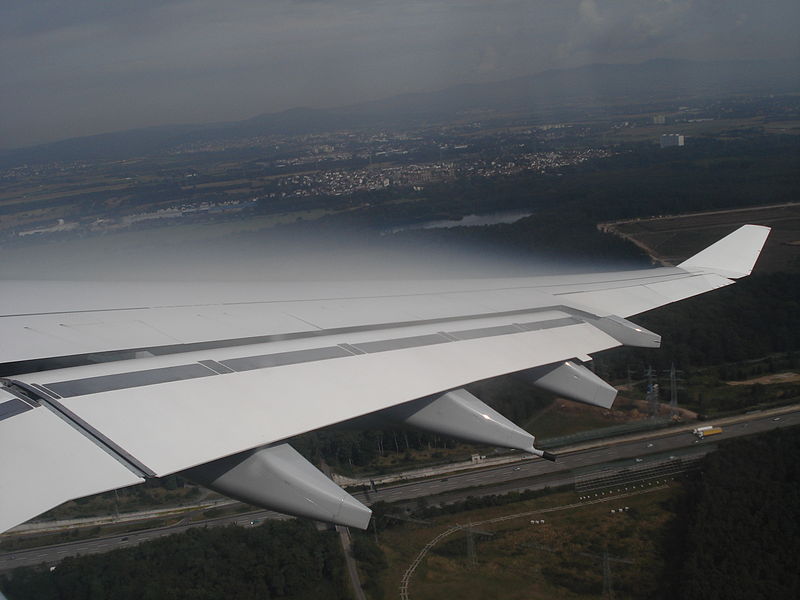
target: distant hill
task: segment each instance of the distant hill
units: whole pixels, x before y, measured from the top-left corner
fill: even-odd
[[[298,134],[380,126],[406,125],[424,122],[434,122],[473,112],[487,111],[522,111],[537,112],[554,118],[573,107],[597,110],[612,104],[646,102],[671,99],[705,97],[739,93],[781,94],[800,91],[800,64],[797,60],[717,61],[699,61],[659,59],[636,64],[596,64],[570,69],[549,70],[535,75],[490,83],[458,85],[434,92],[409,94],[327,110],[303,108],[264,114],[237,122],[159,126],[69,139],[37,146],[0,152],[0,167],[60,160],[111,158],[117,159],[158,153],[182,144],[198,141],[275,134]]]
[[[430,116],[449,112],[482,109],[509,110],[540,110],[578,103],[599,105],[617,101],[643,102],[688,96],[701,97],[735,93],[783,93],[800,91],[800,63],[796,61],[727,61],[705,62],[682,60],[656,59],[637,64],[594,64],[572,69],[549,70],[532,76],[485,84],[465,84],[426,94],[407,94],[379,101],[340,109],[346,111],[357,109],[367,114],[423,115]]]

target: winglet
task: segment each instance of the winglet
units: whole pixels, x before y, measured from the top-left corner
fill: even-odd
[[[710,271],[731,279],[735,279],[749,275],[762,249],[771,229],[768,227],[756,225],[745,225],[678,265],[679,268],[692,271],[697,270]]]

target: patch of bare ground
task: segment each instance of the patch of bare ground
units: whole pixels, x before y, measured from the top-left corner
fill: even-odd
[[[598,224],[599,229],[630,241],[646,252],[656,262],[662,264],[677,264],[743,224],[758,224],[773,228],[758,263],[758,271],[763,272],[796,270],[799,264],[797,250],[800,237],[800,203],[787,203],[778,205],[745,207],[732,209],[634,219]]]
[[[791,383],[800,381],[800,374],[792,372],[771,374],[751,379],[740,381],[727,381],[726,384],[734,386],[746,386],[756,384],[762,384],[764,385],[786,383]]]

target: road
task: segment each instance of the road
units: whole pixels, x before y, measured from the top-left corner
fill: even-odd
[[[429,503],[453,502],[471,496],[503,493],[514,490],[538,489],[573,484],[576,476],[612,462],[633,465],[645,465],[649,462],[663,461],[670,456],[690,457],[713,450],[717,441],[764,432],[780,427],[800,425],[800,409],[777,416],[758,414],[742,416],[743,421],[725,426],[722,434],[701,441],[685,431],[675,432],[661,432],[638,440],[619,442],[612,439],[604,446],[559,453],[557,462],[553,463],[533,457],[528,460],[421,481],[384,486],[373,492],[352,494],[367,505],[379,501],[393,502],[414,501],[425,497]],[[235,525],[253,526],[265,519],[291,518],[271,511],[255,511],[249,513],[197,522],[181,523],[173,526],[0,554],[0,573],[17,567],[44,563],[52,565],[67,556],[105,552],[138,544],[145,541],[184,531],[190,527]]]
[[[464,489],[485,486],[492,486],[480,491],[487,493],[499,493],[516,489],[540,489],[548,486],[553,487],[560,482],[572,483],[574,476],[573,471],[586,469],[594,465],[627,459],[634,465],[637,457],[644,461],[662,459],[664,454],[683,449],[681,453],[705,453],[708,446],[720,440],[767,431],[776,427],[800,424],[800,410],[777,417],[753,415],[745,422],[726,426],[722,434],[696,443],[697,438],[686,431],[661,433],[640,440],[618,443],[611,440],[602,447],[557,454],[558,460],[553,463],[533,457],[528,460],[443,477],[438,479],[381,487],[376,492],[354,494],[357,498],[370,504],[379,501],[394,502],[428,496],[435,496],[459,491],[461,496],[477,495],[475,490]]]
[[[34,565],[42,563],[53,564],[68,556],[82,555],[107,552],[115,549],[129,547],[150,540],[182,532],[192,527],[214,527],[234,524],[246,527],[255,526],[265,519],[284,519],[293,518],[282,514],[270,511],[258,511],[249,513],[217,518],[200,522],[186,522],[167,527],[157,528],[91,539],[0,554],[0,572],[22,566]]]
[[[346,567],[350,581],[352,590],[356,600],[367,600],[361,585],[356,562],[353,555],[352,546],[352,541],[348,527],[336,524],[335,528],[339,535],[344,555]]]

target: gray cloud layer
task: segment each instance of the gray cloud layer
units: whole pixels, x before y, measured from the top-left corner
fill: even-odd
[[[635,62],[659,56],[702,59],[796,57],[800,52],[796,30],[800,20],[800,4],[793,0],[438,0],[272,0],[230,0],[224,3],[208,0],[41,0],[0,6],[0,146],[8,147],[65,137],[163,123],[237,119],[300,105],[323,107],[382,97],[406,91],[426,91],[468,81],[491,81],[552,68],[596,62]]]

